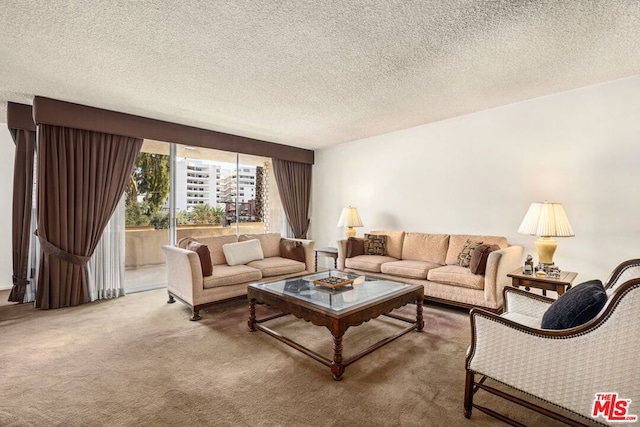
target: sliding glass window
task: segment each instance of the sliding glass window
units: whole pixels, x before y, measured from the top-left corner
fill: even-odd
[[[176,176],[175,190],[177,229],[177,241],[185,237],[211,236],[216,235],[276,232],[281,232],[282,208],[275,184],[270,176],[271,162],[269,158],[245,155],[217,150],[178,145],[175,164]]]
[[[161,246],[186,237],[200,237],[217,235],[278,232],[285,234],[285,218],[272,171],[271,159],[262,157],[182,145],[175,145],[175,158],[171,159],[169,143],[145,140],[142,150],[132,177],[126,200],[126,266],[125,279],[127,292],[166,286],[166,275],[165,262]],[[171,197],[175,202],[175,223],[170,222]],[[174,177],[174,187],[170,189],[170,166]]]
[[[170,227],[168,204],[170,188],[170,143],[145,140],[126,189],[125,201],[125,292],[141,291],[166,286],[166,264],[161,247],[169,243]]]

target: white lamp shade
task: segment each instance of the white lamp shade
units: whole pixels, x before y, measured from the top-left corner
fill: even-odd
[[[544,201],[543,203],[537,202],[532,203],[523,220],[518,230],[518,233],[532,235],[547,237],[573,237],[574,233],[563,208],[560,203],[552,203]]]
[[[363,225],[361,219],[357,210],[357,208],[349,206],[344,208],[341,213],[337,226],[340,227],[362,227]]]

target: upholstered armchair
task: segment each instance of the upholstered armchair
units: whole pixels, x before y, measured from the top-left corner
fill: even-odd
[[[581,325],[561,330],[542,329],[542,319],[554,300],[510,287],[504,288],[505,313],[498,315],[479,309],[472,309],[470,313],[472,337],[466,360],[466,379],[464,401],[464,415],[470,419],[473,407],[510,424],[514,421],[492,409],[474,403],[474,394],[481,389],[571,425],[605,424],[633,421],[633,416],[640,416],[640,365],[636,362],[640,351],[640,258],[621,263],[604,284],[604,305],[592,319]]]

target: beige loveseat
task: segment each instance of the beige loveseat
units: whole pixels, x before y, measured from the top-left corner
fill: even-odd
[[[281,238],[279,233],[268,234],[230,235],[182,239],[177,246],[166,245],[162,247],[167,263],[167,267],[169,303],[175,302],[174,298],[178,299],[192,308],[191,320],[201,320],[199,312],[202,308],[222,301],[246,296],[248,284],[252,283],[278,280],[313,272],[314,260],[313,256],[314,242],[309,240]],[[203,267],[207,260],[201,263],[200,254],[192,250],[186,249],[190,242],[196,242],[207,247],[212,265],[208,276],[203,276]],[[289,242],[289,247],[297,245],[302,247],[296,253],[302,252],[303,262],[281,256],[291,254],[288,250],[286,254],[281,253],[281,243]]]
[[[354,246],[346,240],[340,240],[338,246],[338,269],[350,272],[414,284],[422,284],[425,289],[425,299],[466,307],[481,307],[494,311],[500,311],[503,305],[503,288],[511,283],[506,274],[516,269],[520,264],[523,250],[523,246],[510,246],[505,237],[495,236],[460,235],[416,233],[399,231],[370,231],[369,235],[385,235],[385,255],[354,255],[346,252]],[[459,256],[467,241],[478,242],[488,245],[496,245],[500,248],[487,254],[484,274],[473,274],[469,268],[458,265]],[[363,242],[363,237],[355,239]]]

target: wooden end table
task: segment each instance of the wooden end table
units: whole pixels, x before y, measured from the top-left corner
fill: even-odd
[[[338,249],[333,247],[324,247],[320,248],[314,248],[315,256],[315,260],[314,271],[317,272],[318,260],[318,254],[324,256],[333,258],[334,262],[334,269],[337,269]]]
[[[542,289],[542,294],[546,297],[546,291],[551,290],[557,292],[558,295],[562,295],[567,290],[571,288],[573,282],[578,274],[574,272],[562,271],[559,279],[543,276],[537,276],[535,272],[531,274],[524,274],[521,267],[506,275],[512,279],[512,286],[517,288],[522,286],[528,291],[532,288]]]

